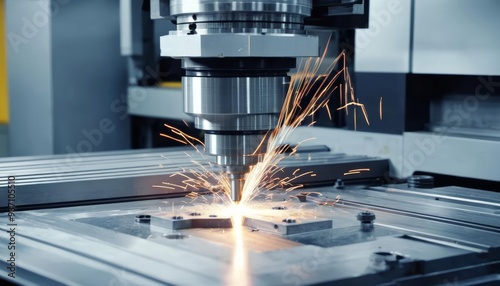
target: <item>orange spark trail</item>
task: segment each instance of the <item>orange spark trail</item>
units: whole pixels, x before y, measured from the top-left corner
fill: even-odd
[[[328,107],[330,97],[335,90],[340,87],[339,91],[342,103],[342,93],[344,97],[344,105],[336,110],[345,109],[347,114],[349,105],[354,107],[354,113],[359,107],[363,113],[365,120],[369,125],[368,116],[364,107],[354,95],[354,91],[346,64],[346,56],[343,51],[328,67],[325,72],[320,72],[320,68],[325,56],[325,52],[320,58],[304,60],[299,64],[298,71],[291,79],[290,84],[276,128],[265,136],[268,138],[267,152],[263,157],[262,161],[255,166],[247,176],[240,204],[249,202],[253,199],[263,190],[268,190],[280,186],[285,187],[289,190],[298,188],[292,185],[293,180],[310,173],[298,174],[297,170],[289,177],[278,180],[272,178],[271,174],[279,173],[282,169],[277,166],[280,161],[285,158],[283,144],[293,130],[301,124],[305,118],[311,116],[321,108],[326,108],[331,119],[331,113]],[[313,94],[310,101],[302,106],[303,99],[311,93]],[[344,90],[341,84],[336,85],[339,78],[344,81]],[[335,69],[341,62],[342,66],[338,73]],[[289,155],[293,154],[300,143],[299,143]]]
[[[382,97],[380,97],[379,106],[379,117],[381,121],[383,118],[383,110],[382,105],[383,107],[382,102]]]
[[[266,144],[267,151],[262,157],[259,163],[254,166],[246,177],[241,200],[239,205],[247,204],[261,193],[261,191],[282,188],[288,191],[301,187],[300,185],[292,185],[293,181],[303,176],[316,176],[311,172],[301,172],[297,168],[290,177],[282,178],[276,178],[284,169],[278,166],[279,162],[288,156],[294,155],[297,151],[298,146],[307,140],[300,142],[288,154],[284,153],[289,149],[288,145],[284,144],[294,130],[307,118],[314,115],[318,110],[325,108],[331,121],[332,115],[329,106],[330,98],[338,88],[341,105],[337,110],[345,109],[347,115],[350,108],[354,108],[354,120],[356,125],[356,110],[360,108],[368,125],[369,125],[368,115],[364,106],[355,96],[346,61],[346,55],[344,51],[329,64],[326,70],[322,64],[325,60],[328,44],[321,57],[302,60],[299,65],[296,74],[292,76],[286,96],[275,129],[268,132],[255,152],[260,149],[262,144]],[[230,206],[235,206],[230,199],[230,189],[228,177],[220,172],[213,172],[211,163],[207,166],[196,162],[196,168],[190,168],[184,169],[176,175],[181,176],[184,189],[192,188],[210,191],[216,197]],[[171,134],[161,134],[161,136],[192,146],[204,159],[204,144],[196,138],[184,133],[175,127],[165,124]],[[166,183],[170,187],[180,187],[176,185]],[[361,171],[352,170],[348,174]],[[191,198],[198,195],[190,194]],[[304,100],[307,96],[311,100]],[[310,123],[311,127],[315,122]]]

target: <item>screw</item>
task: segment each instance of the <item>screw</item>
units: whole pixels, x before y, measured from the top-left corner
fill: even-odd
[[[361,222],[361,223],[365,223],[370,224],[374,221],[376,217],[374,213],[369,211],[364,211],[357,214],[357,220]]]
[[[196,31],[197,27],[196,23],[190,23],[188,27],[190,31],[189,31],[188,35],[193,35],[198,33]]]
[[[210,215],[208,216],[210,217],[217,217],[217,215],[212,214]]]
[[[281,220],[286,223],[294,223],[297,221],[294,219],[289,218]]]
[[[188,214],[191,216],[199,216],[202,214],[197,212],[196,212],[192,212]]]
[[[284,206],[275,206],[271,208],[274,210],[284,210],[288,209]]]
[[[173,216],[172,219],[175,220],[181,220],[184,218],[181,216]]]

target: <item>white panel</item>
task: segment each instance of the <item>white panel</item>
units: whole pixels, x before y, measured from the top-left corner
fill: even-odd
[[[390,72],[405,73],[410,71],[410,47],[411,15],[411,0],[375,0],[370,2],[369,21],[369,29],[357,29],[355,33],[355,71],[360,72]]]
[[[491,140],[449,136],[437,133],[419,132],[408,132],[404,134],[404,155],[403,166],[405,175],[409,175],[414,171],[422,171],[448,175],[488,180],[498,181],[500,177],[500,142]]]
[[[50,0],[37,1],[17,0],[15,1],[6,1],[6,27],[8,51],[8,76],[10,117],[9,134],[9,140],[10,156],[16,156],[52,154],[54,150],[53,105],[52,69],[51,18],[57,7],[50,9]]]
[[[143,41],[142,28],[142,1],[124,0],[120,0],[120,41],[121,55],[127,56],[136,55],[141,55],[143,52],[142,39]]]
[[[385,158],[390,159],[391,165],[391,176],[399,178],[403,176],[401,166],[403,150],[402,151],[403,140],[401,135],[397,135],[376,133],[353,131],[329,128],[313,127],[298,127],[295,131],[289,138],[288,142],[292,144],[313,138],[315,139],[303,143],[306,145],[317,145],[321,144],[329,147],[334,153],[343,153],[351,155],[361,155]]]
[[[130,114],[150,117],[165,118],[179,120],[184,120],[193,121],[193,118],[183,112],[183,97],[181,88],[162,88],[148,87],[130,86],[128,89],[128,113]]]
[[[500,75],[500,34],[498,30],[500,26],[500,1],[494,0],[417,0],[415,5],[414,51],[413,56],[413,73],[445,74],[494,75]]]

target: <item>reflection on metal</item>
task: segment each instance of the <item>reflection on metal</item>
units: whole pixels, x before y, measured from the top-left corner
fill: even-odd
[[[152,221],[152,225],[168,229],[175,230],[191,228],[231,228],[232,226],[230,218],[223,218],[203,217],[199,216],[195,217],[181,217],[180,219],[176,219],[179,217],[161,217],[153,216]]]
[[[323,198],[334,198],[340,195],[341,199],[335,206],[319,205],[314,202],[298,202],[289,196],[301,194],[297,191],[266,201],[265,196],[248,206],[254,216],[247,215],[243,227],[231,228],[231,220],[222,214],[226,209],[222,206],[193,202],[187,198],[179,198],[25,211],[18,212],[17,223],[23,226],[23,247],[19,249],[19,257],[31,257],[22,261],[24,272],[19,272],[18,282],[48,285],[70,281],[77,284],[105,284],[119,278],[131,285],[184,284],[223,284],[237,270],[239,284],[250,283],[262,285],[288,285],[326,283],[358,285],[396,285],[402,281],[416,285],[439,285],[446,281],[466,281],[471,285],[480,285],[485,282],[496,284],[500,273],[500,219],[491,203],[500,202],[500,194],[460,188],[419,189],[423,194],[408,189],[406,185],[395,185],[390,188],[376,187],[368,189],[357,186],[347,186],[341,190],[331,187],[301,191],[322,193]],[[360,227],[359,218],[372,220],[373,216],[367,210],[377,215],[371,228]],[[9,240],[4,224],[0,224],[0,244]],[[428,199],[431,194],[450,195],[449,200]],[[151,217],[150,224],[139,221]],[[466,202],[466,198],[473,198],[475,202]],[[50,270],[50,277],[44,276]]]
[[[183,178],[179,176],[170,177],[175,173],[184,170],[206,168],[207,171],[216,172],[222,171],[217,166],[209,165],[206,158],[190,148],[176,148],[76,154],[41,157],[8,158],[0,159],[0,174],[15,174],[17,184],[23,191],[18,194],[16,200],[18,208],[54,205],[75,204],[88,204],[90,199],[94,202],[105,200],[119,201],[184,195],[191,191],[203,191],[190,188],[177,187],[168,189],[155,187],[165,181],[181,186]],[[369,167],[371,171],[357,174],[344,179],[363,180],[371,180],[382,177],[388,169],[388,160],[363,156],[351,156],[333,153],[320,148],[299,149],[297,154],[282,161],[283,172],[279,176],[289,176],[299,167],[301,172],[312,171],[316,173],[315,177],[303,177],[291,182],[295,184],[314,185],[323,185],[342,177],[345,171],[362,167]],[[0,208],[6,208],[7,200],[0,200]],[[7,181],[0,181],[0,188],[6,187]]]
[[[274,222],[261,219],[251,218],[245,218],[244,225],[252,228],[279,234],[284,235],[292,235],[302,233],[327,229],[330,229],[332,226],[332,220],[321,220],[307,219],[301,220],[297,219],[291,219],[289,218],[280,220],[276,218]]]

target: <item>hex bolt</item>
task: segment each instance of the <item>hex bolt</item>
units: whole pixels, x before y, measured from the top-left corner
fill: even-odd
[[[294,219],[289,218],[281,220],[286,223],[294,223],[297,221]]]
[[[274,210],[284,210],[288,209],[284,206],[275,206],[271,208]]]
[[[359,212],[357,215],[357,220],[361,222],[363,224],[372,224],[376,217],[374,213],[369,211],[362,211],[364,212]]]
[[[172,219],[175,220],[181,220],[184,218],[181,216],[173,216]]]
[[[191,216],[201,216],[201,213],[197,212],[192,212],[188,214]]]

